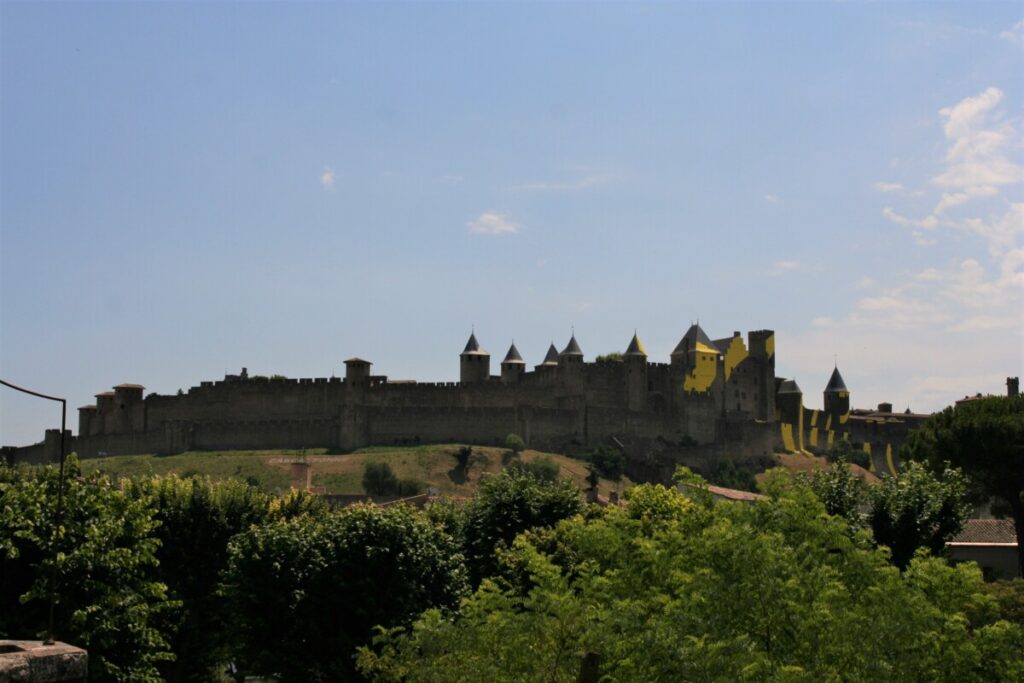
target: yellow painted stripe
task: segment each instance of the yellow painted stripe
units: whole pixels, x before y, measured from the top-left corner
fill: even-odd
[[[781,430],[781,434],[785,450],[788,452],[795,452],[796,449],[793,437],[793,429],[791,424],[787,423],[780,423]]]
[[[812,447],[818,447],[818,429],[815,427],[810,430],[809,441]]]
[[[886,462],[891,474],[895,476],[897,474],[897,470],[893,460],[893,453],[892,449],[891,444],[886,444]]]
[[[827,430],[827,447],[830,448],[833,446],[834,442],[835,432],[831,430]]]
[[[825,429],[827,430],[831,430],[832,428],[832,415],[828,414],[826,418],[826,422]]]

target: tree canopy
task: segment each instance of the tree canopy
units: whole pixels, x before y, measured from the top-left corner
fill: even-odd
[[[931,468],[937,470],[945,467],[947,462],[963,470],[976,484],[980,493],[987,497],[993,497],[1007,507],[1016,525],[1020,571],[1024,575],[1024,462],[1024,394],[1013,397],[993,397],[970,401],[944,410],[934,415],[918,430],[912,433],[901,453],[905,458],[923,461]]]
[[[972,564],[951,567],[938,557],[916,556],[902,573],[889,563],[888,552],[875,548],[867,531],[853,531],[844,519],[828,515],[810,488],[797,482],[780,496],[752,504],[694,499],[658,486],[642,485],[627,492],[628,504],[563,520],[552,530],[538,530],[519,536],[502,559],[507,571],[525,576],[525,581],[485,581],[454,618],[434,609],[423,614],[410,631],[382,629],[373,647],[360,650],[361,671],[380,681],[577,681],[585,667],[595,680],[819,681],[823,680],[962,681],[1020,680],[1024,673],[1024,629],[999,618],[995,601],[983,592],[980,571]]]

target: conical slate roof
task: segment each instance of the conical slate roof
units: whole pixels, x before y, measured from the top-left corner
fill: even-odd
[[[557,364],[558,360],[558,352],[553,342],[550,345],[542,364]]]
[[[525,364],[514,343],[512,343],[502,363],[505,364]]]
[[[561,355],[583,356],[583,353],[573,333],[569,342],[565,348],[561,353]]]
[[[717,351],[713,343],[707,335],[698,324],[692,324],[672,353],[672,355],[677,355],[685,353],[691,348],[696,348],[697,344],[702,344],[710,351]]]
[[[790,380],[788,379],[781,382],[777,394],[802,394],[802,392],[795,380]]]
[[[490,355],[479,344],[475,336],[475,333],[472,333],[461,355]]]
[[[647,355],[646,351],[642,343],[639,339],[637,334],[635,332],[631,341],[624,355],[631,356],[642,356],[646,357]]]
[[[848,391],[841,375],[836,367],[833,372],[827,386],[826,385],[825,392],[827,393],[831,392]]]

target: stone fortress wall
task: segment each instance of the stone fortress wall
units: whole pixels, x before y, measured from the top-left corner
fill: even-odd
[[[636,334],[620,359],[586,363],[574,335],[561,353],[552,345],[543,361],[529,369],[513,344],[493,375],[490,356],[472,334],[460,358],[460,382],[393,381],[370,372],[371,363],[355,357],[346,361],[346,377],[289,379],[227,375],[223,381],[207,381],[181,395],[144,395],[142,385],[122,384],[96,395],[96,404],[79,407],[79,435],[69,437],[67,449],[83,458],[142,453],[169,454],[193,450],[304,448],[323,447],[340,451],[371,445],[453,442],[499,445],[509,433],[520,434],[531,448],[554,450],[612,444],[628,449],[633,442],[693,443],[705,456],[758,457],[777,451],[823,451],[839,437],[891,449],[920,416],[863,417],[849,413],[849,392],[843,398],[826,392],[826,411],[807,410],[795,382],[775,377],[774,332],[760,330],[712,341],[697,324],[691,326],[670,356],[670,363],[651,363]],[[50,430],[41,444],[5,450],[9,459],[33,462],[55,461],[59,453],[59,430]]]

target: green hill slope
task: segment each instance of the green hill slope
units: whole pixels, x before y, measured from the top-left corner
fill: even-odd
[[[334,494],[363,494],[362,479],[364,465],[369,462],[386,462],[400,479],[415,479],[448,495],[469,496],[475,491],[482,475],[501,471],[507,450],[503,448],[473,446],[473,458],[466,477],[458,467],[455,454],[462,446],[457,443],[408,447],[368,447],[343,455],[327,455],[324,449],[248,451],[192,452],[169,456],[141,455],[114,456],[80,461],[84,471],[101,471],[116,478],[159,474],[206,475],[214,479],[242,478],[270,492],[282,492],[290,486],[290,462],[303,459],[312,465],[312,484]],[[587,463],[561,455],[526,450],[519,457],[525,462],[549,456],[559,467],[560,476],[569,478],[582,488],[586,488]],[[623,490],[632,483],[625,479],[618,484],[602,479],[599,486],[603,496],[610,490]]]

